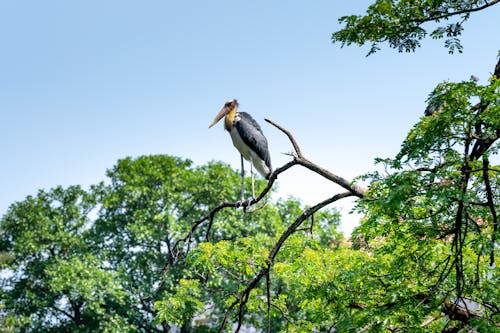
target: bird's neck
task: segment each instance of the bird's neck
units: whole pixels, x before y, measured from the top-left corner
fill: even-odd
[[[236,114],[237,108],[238,107],[233,107],[230,112],[226,115],[225,120],[225,128],[227,131],[231,131],[233,124],[234,119]]]

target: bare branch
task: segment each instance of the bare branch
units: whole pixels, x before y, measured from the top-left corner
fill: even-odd
[[[284,133],[285,133],[291,142],[297,155],[297,157],[302,158],[303,156],[301,152],[300,148],[292,134],[287,130],[273,121],[269,119],[266,118],[265,121],[276,127]]]
[[[285,133],[291,142],[297,155],[294,160],[299,164],[320,175],[335,183],[351,192],[354,195],[362,199],[367,191],[356,185],[351,185],[351,183],[347,180],[312,162],[304,157],[302,153],[298,144],[292,134],[287,130],[273,121],[269,119],[264,119],[269,123],[276,127],[284,133]]]
[[[371,323],[369,324],[368,324],[360,329],[360,330],[357,331],[357,333],[363,333],[369,330],[374,325]]]
[[[426,327],[427,326],[436,320],[441,318],[441,316],[434,316],[430,317],[423,322],[420,326],[422,327]]]
[[[500,129],[497,129],[494,134],[484,139],[478,139],[475,144],[470,155],[470,159],[472,160],[479,159],[500,137]]]
[[[321,202],[303,212],[285,231],[282,235],[269,254],[268,260],[269,260],[271,264],[274,260],[281,247],[286,240],[306,219],[317,211],[326,206],[338,200],[354,195],[350,192],[343,192],[338,194],[337,194],[332,197]]]
[[[366,190],[356,185],[351,185],[351,182],[339,176],[304,158],[297,158],[298,165],[299,164],[316,173],[324,177],[340,186],[349,191],[355,196],[360,197],[358,198],[363,198],[366,192]]]
[[[470,318],[477,318],[481,317],[476,313],[472,312],[465,307],[450,301],[445,301],[444,304],[444,311],[451,319],[460,321],[466,323],[468,322]]]

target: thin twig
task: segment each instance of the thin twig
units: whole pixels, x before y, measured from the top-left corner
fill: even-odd
[[[265,121],[276,127],[284,133],[285,133],[291,142],[297,155],[297,157],[302,158],[303,156],[299,146],[296,141],[292,134],[289,131],[278,124],[271,120],[266,118]]]
[[[274,126],[287,135],[292,144],[297,155],[294,160],[299,164],[324,177],[333,182],[346,189],[359,198],[363,198],[366,192],[366,190],[356,185],[351,184],[349,181],[312,162],[304,157],[297,142],[292,134],[286,129],[269,119],[264,119],[269,123]]]

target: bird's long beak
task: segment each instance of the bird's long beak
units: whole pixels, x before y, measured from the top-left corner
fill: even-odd
[[[230,107],[224,106],[217,115],[214,119],[212,123],[209,126],[210,129],[212,127],[217,123],[230,111],[229,108]]]

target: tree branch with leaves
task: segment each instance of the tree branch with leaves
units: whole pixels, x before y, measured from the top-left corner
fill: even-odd
[[[429,35],[434,39],[445,39],[445,45],[451,53],[462,52],[462,46],[460,42],[460,36],[463,30],[463,24],[469,19],[471,14],[488,8],[498,4],[500,0],[484,1],[471,1],[467,0],[453,1],[426,1],[404,0],[394,1],[378,0],[368,7],[365,15],[357,15],[341,16],[338,21],[345,27],[332,34],[332,42],[339,43],[342,47],[354,44],[361,46],[367,43],[371,44],[368,56],[380,50],[379,44],[386,43],[392,48],[396,49],[400,52],[412,52],[421,46],[421,41]],[[437,23],[437,27],[432,26],[432,32],[425,27],[425,23]]]

